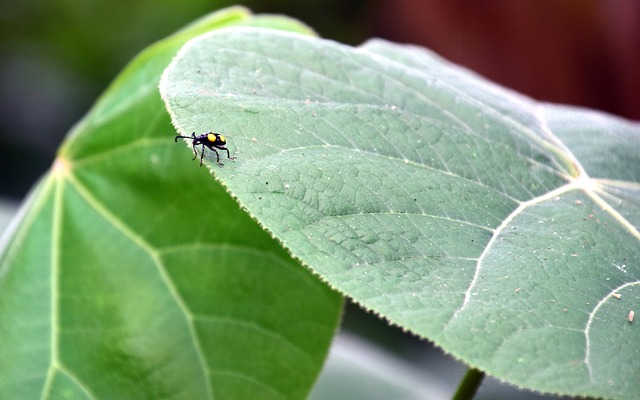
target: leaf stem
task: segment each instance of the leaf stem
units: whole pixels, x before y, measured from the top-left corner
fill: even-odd
[[[453,397],[453,400],[466,400],[473,399],[477,391],[485,376],[484,372],[474,368],[469,368],[466,373],[455,394]]]

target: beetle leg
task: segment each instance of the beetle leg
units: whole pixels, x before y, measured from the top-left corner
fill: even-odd
[[[192,143],[192,148],[194,152],[194,159],[193,157],[192,161],[196,159],[197,155],[196,145]]]
[[[235,157],[231,157],[228,148],[224,147],[222,147],[220,148],[226,150],[228,157],[228,158],[233,160],[237,158]]]
[[[200,161],[200,166],[202,166],[203,162],[203,158],[205,150],[205,146],[206,145],[202,144],[201,154]]]
[[[217,159],[217,163],[221,166],[225,165],[221,163],[220,164],[219,157],[219,153],[213,148],[210,149],[213,150],[215,152]]]

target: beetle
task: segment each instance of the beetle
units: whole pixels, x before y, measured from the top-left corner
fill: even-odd
[[[223,150],[227,152],[228,159],[236,160],[236,157],[231,157],[229,150],[225,146],[227,142],[224,136],[218,133],[212,132],[206,132],[200,135],[196,136],[194,131],[191,136],[187,136],[177,135],[174,140],[176,143],[178,138],[186,138],[192,140],[192,147],[194,152],[194,156],[193,160],[195,160],[198,154],[197,153],[196,146],[202,145],[200,160],[200,166],[202,166],[205,149],[205,147],[208,148],[216,153],[217,163],[221,166],[225,165],[221,163],[220,164],[219,155],[216,149]]]

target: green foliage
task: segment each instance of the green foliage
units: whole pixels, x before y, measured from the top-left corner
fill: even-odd
[[[308,28],[294,21],[273,17],[254,17],[238,7],[210,15],[141,53],[123,72],[64,143],[50,172],[45,176],[24,205],[15,228],[6,232],[0,244],[0,399],[64,398],[69,399],[115,398],[120,399],[163,398],[181,399],[232,398],[302,398],[309,392],[321,368],[340,316],[342,299],[296,262],[233,201],[220,185],[210,179],[205,169],[198,168],[173,141],[175,133],[157,90],[161,73],[185,41],[203,32],[232,25],[258,25],[309,33]]]
[[[65,141],[50,172],[40,182],[0,241],[0,398],[139,399],[303,398],[308,394],[320,370],[338,323],[342,300],[319,279],[397,325],[430,340],[467,363],[518,386],[561,394],[633,398],[640,389],[637,322],[627,322],[628,312],[639,307],[640,184],[639,125],[591,111],[538,103],[492,84],[421,49],[376,40],[354,48],[315,38],[309,28],[286,17],[252,16],[240,7],[209,15],[146,50],[127,67]],[[178,52],[159,85],[178,133],[215,131],[226,135],[234,160],[219,168],[209,153],[207,168],[199,168],[188,146],[174,144],[175,133],[157,90],[161,73]],[[288,251],[318,274],[320,279],[294,261]]]
[[[540,391],[574,395],[634,398],[640,389],[639,325],[627,322],[628,311],[640,306],[638,226],[640,222],[640,126],[591,111],[538,103],[486,81],[421,49],[374,40],[355,48],[297,34],[248,28],[236,28],[200,36],[185,46],[163,76],[160,90],[180,134],[213,130],[227,135],[235,160],[220,168],[210,159],[213,173],[248,212],[300,259],[336,289],[398,325],[432,341],[469,364],[516,385]]]

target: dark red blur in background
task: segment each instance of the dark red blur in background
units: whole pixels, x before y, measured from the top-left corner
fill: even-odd
[[[399,42],[417,44],[430,48],[451,61],[465,66],[494,81],[528,95],[538,100],[577,105],[603,110],[624,117],[640,120],[640,0],[477,0],[398,0],[378,2],[376,9],[374,27],[375,35]]]

